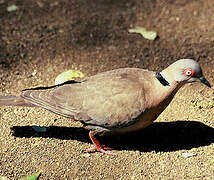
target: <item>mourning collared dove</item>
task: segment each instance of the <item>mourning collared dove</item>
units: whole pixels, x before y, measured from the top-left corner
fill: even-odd
[[[109,153],[98,141],[97,136],[117,134],[121,134],[140,130],[151,124],[164,110],[169,104],[178,90],[186,83],[197,82],[201,82],[209,87],[211,87],[210,83],[204,77],[200,66],[196,61],[189,59],[182,59],[175,62],[160,72],[155,72],[137,68],[123,68],[105,72],[87,78],[79,82],[75,81],[69,81],[56,86],[36,88],[23,90],[20,96],[0,96],[0,106],[12,105],[13,106],[18,106],[41,107],[59,115],[77,120],[81,122],[85,128],[89,130],[89,136],[93,143],[93,147],[87,149],[88,152],[97,150],[105,153]]]

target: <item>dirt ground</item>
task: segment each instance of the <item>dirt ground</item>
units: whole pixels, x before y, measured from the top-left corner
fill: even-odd
[[[154,70],[160,70],[176,60],[183,58],[193,58],[201,64],[206,78],[214,85],[213,69],[214,65],[214,0],[208,0],[119,0],[17,0],[0,0],[0,95],[17,94],[23,89],[31,87],[53,85],[56,76],[65,70],[76,69],[88,76],[101,72],[121,67],[136,67]],[[152,125],[140,132],[118,137],[102,138],[102,142],[114,148],[114,157],[97,152],[88,154],[84,150],[91,145],[87,131],[83,129],[80,123],[53,114],[42,109],[14,107],[0,107],[0,176],[5,176],[11,179],[17,179],[41,171],[42,173],[40,179],[194,179],[214,179],[214,124],[213,120],[214,106],[213,89],[209,89],[200,83],[187,85],[180,90],[170,105]],[[138,34],[128,33],[128,29],[137,25],[145,27],[150,30],[156,31],[159,37],[154,41],[147,40]],[[46,132],[37,133],[32,129],[32,125],[43,126],[47,128]],[[15,11],[8,12],[7,7],[15,5],[19,8]],[[183,156],[188,152],[189,158]]]

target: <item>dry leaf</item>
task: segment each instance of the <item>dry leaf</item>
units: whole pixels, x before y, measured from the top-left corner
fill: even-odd
[[[154,31],[149,31],[145,29],[147,28],[136,26],[135,28],[131,29],[129,29],[129,33],[138,33],[142,35],[145,39],[151,40],[155,40],[156,36],[157,38],[157,33]]]

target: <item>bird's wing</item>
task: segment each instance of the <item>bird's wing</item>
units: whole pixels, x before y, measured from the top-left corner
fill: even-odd
[[[136,78],[131,79],[127,77],[118,76],[117,78],[110,78],[106,77],[104,81],[101,77],[99,81],[91,82],[87,82],[87,92],[83,102],[83,109],[91,119],[87,120],[86,123],[92,125],[96,126],[109,127],[109,128],[125,126],[129,125],[138,115],[144,111],[145,104],[144,97],[142,97],[143,92],[141,92],[145,89],[141,85]]]
[[[79,113],[81,108],[76,104],[81,104],[82,100],[82,96],[78,93],[78,95],[76,94],[77,92],[81,92],[81,85],[80,87],[81,82],[72,81],[68,81],[62,84],[48,87],[39,87],[30,89],[26,89],[22,91],[21,97],[33,104],[39,107],[41,107],[59,115],[61,115],[65,117],[74,117],[75,114]]]
[[[39,90],[27,90],[22,93],[22,97],[26,99],[36,105],[63,116],[69,117],[73,117],[87,124],[98,126],[107,127],[111,128],[119,126],[125,126],[130,123],[133,119],[143,112],[146,106],[144,87],[146,83],[142,84],[140,80],[140,74],[142,77],[142,70],[137,69],[129,70],[120,70],[117,72],[111,71],[107,73],[94,76],[81,83],[67,84],[60,86],[47,89]]]

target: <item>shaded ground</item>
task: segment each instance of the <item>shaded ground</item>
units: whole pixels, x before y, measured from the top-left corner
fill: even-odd
[[[213,32],[214,26],[214,0],[199,0],[195,1],[181,0],[169,1],[157,0],[90,0],[45,0],[30,1],[26,0],[0,0],[0,84],[1,94],[16,94],[25,88],[46,85],[53,85],[55,77],[60,73],[68,69],[78,69],[88,76],[100,72],[121,67],[137,67],[155,70],[161,69],[179,58],[192,58],[196,60],[202,65],[205,75],[212,85],[214,82],[213,71],[214,63],[214,36]],[[124,136],[101,139],[114,148],[117,156],[109,156],[98,153],[93,153],[89,155],[84,151],[90,144],[87,131],[81,128],[79,123],[52,114],[44,110],[39,109],[23,108],[0,107],[0,175],[15,179],[37,172],[42,171],[41,179],[78,179],[82,178],[95,179],[143,179],[170,179],[212,179],[214,170],[214,150],[213,95],[211,90],[200,84],[188,85],[181,89],[172,103],[153,125],[141,132]],[[138,25],[158,32],[159,38],[154,41],[145,40],[139,34],[128,34],[128,28]],[[34,133],[31,127],[36,124],[47,127],[47,133]],[[20,9],[13,12],[7,12],[7,7],[14,4]],[[182,152],[194,153],[194,156],[187,159],[182,156]]]

